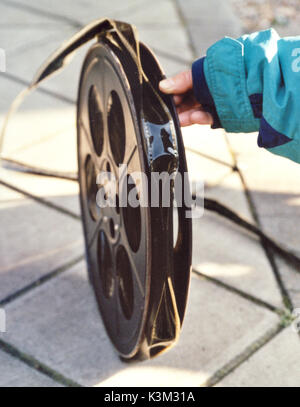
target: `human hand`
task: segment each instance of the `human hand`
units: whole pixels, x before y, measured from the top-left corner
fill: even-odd
[[[180,73],[170,78],[163,80],[158,84],[161,91],[167,94],[174,94],[174,101],[179,118],[180,124],[182,127],[194,124],[198,124],[213,125],[213,118],[211,114],[204,111],[202,107],[195,98],[193,92],[192,72],[189,70]]]

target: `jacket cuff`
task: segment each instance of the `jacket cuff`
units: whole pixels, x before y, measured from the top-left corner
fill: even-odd
[[[221,128],[222,126],[216,109],[215,104],[209,89],[207,83],[204,71],[204,66],[205,56],[195,61],[192,65],[192,71],[193,87],[194,95],[197,101],[202,105],[203,109],[211,114],[213,118],[213,123],[210,128]]]
[[[204,71],[209,89],[213,98],[222,126],[227,132],[252,132],[259,130],[260,120],[254,116],[247,90],[246,72],[244,62],[244,45],[237,40],[226,37],[216,43],[207,50],[207,55],[204,67]]]

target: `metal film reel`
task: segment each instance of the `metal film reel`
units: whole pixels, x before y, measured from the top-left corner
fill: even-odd
[[[153,172],[186,173],[186,164],[181,135],[174,106],[170,97],[159,94],[158,82],[164,77],[160,67],[152,52],[143,44],[135,43],[129,32],[127,38],[129,46],[125,46],[115,36],[114,41],[104,36],[89,50],[83,65],[79,87],[77,127],[78,131],[78,159],[81,207],[89,275],[107,333],[120,356],[126,360],[151,358],[173,345],[177,340],[182,323],[187,299],[191,258],[191,220],[185,217],[186,205],[176,209],[178,230],[175,247],[173,243],[174,206],[163,207],[160,197],[157,207],[141,204],[141,195],[151,198],[150,184],[136,178],[137,173],[144,173],[149,181]],[[106,200],[112,187],[114,181],[114,205],[99,207],[96,202],[100,196]],[[123,206],[129,196],[136,197],[134,205]],[[172,204],[174,195],[174,184],[168,185]],[[176,197],[183,195],[183,187],[176,192]],[[119,170],[126,164],[126,176]]]

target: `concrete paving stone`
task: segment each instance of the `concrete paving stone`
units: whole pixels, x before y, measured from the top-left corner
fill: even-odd
[[[300,308],[300,277],[299,270],[297,273],[294,267],[288,264],[278,255],[274,255],[275,262],[280,272],[281,278],[291,300],[293,308]]]
[[[56,178],[31,175],[26,173],[13,171],[6,168],[0,167],[0,180],[13,185],[36,196],[42,197],[51,202],[69,210],[78,215],[80,215],[79,195],[79,183]],[[0,198],[0,202],[8,199],[4,196],[8,194],[2,194]],[[16,194],[17,198],[15,199],[24,199],[24,196]],[[10,191],[8,187],[6,191]]]
[[[4,156],[25,162],[33,166],[39,166],[59,171],[77,171],[77,158],[75,108],[50,96],[36,92],[28,98],[17,113],[10,120],[4,141],[3,152]],[[43,196],[50,200],[79,214],[78,193],[78,187],[77,183],[49,178],[32,176],[10,171],[1,167],[0,178],[5,181],[36,195]],[[1,77],[0,86],[2,97],[0,103],[0,124],[3,123],[4,115],[13,98],[23,86]]]
[[[120,0],[103,1],[95,0],[80,0],[75,2],[71,0],[65,0],[63,3],[58,0],[52,0],[51,2],[34,0],[15,0],[14,3],[18,3],[22,5],[29,6],[46,13],[53,13],[53,19],[55,19],[55,14],[66,18],[66,24],[70,18],[69,24],[73,21],[84,25],[88,23],[92,20],[105,17],[122,19],[123,14],[127,13],[131,10],[133,11],[139,8],[143,8],[144,4],[149,1],[133,0],[129,0],[125,3]]]
[[[189,65],[185,62],[177,61],[176,60],[169,57],[162,56],[162,54],[154,48],[153,49],[153,50],[163,70],[163,71],[167,77],[175,75],[179,73],[188,69]]]
[[[236,17],[228,0],[223,1],[213,0],[206,2],[200,2],[197,0],[190,0],[187,2],[184,0],[176,0],[187,26],[196,53],[198,57],[205,54],[208,47],[225,36],[231,36],[235,38],[239,37],[242,33],[241,24],[240,20]]]
[[[0,387],[61,387],[61,385],[48,377],[29,367],[20,361],[14,358],[2,351],[0,351],[0,362],[1,368],[0,383]]]
[[[71,269],[6,306],[7,320],[7,332],[2,336],[23,351],[33,355],[44,363],[68,377],[84,385],[91,386],[103,385],[116,386],[181,386],[200,385],[216,370],[234,357],[276,323],[278,319],[276,315],[200,278],[193,276],[187,312],[179,342],[168,352],[153,360],[129,365],[120,361],[109,341],[98,313],[92,291],[87,279],[85,263],[79,263]]]
[[[59,171],[64,171],[77,172],[77,146],[76,125],[75,108],[70,107],[63,103],[58,103],[57,109],[49,108],[49,110],[44,102],[44,109],[36,110],[28,110],[19,112],[11,118],[7,130],[4,141],[3,150],[3,155],[9,158],[25,162],[33,166],[38,166]],[[46,100],[41,98],[41,102]]]
[[[77,99],[78,90],[80,75],[83,63],[86,55],[89,49],[94,43],[94,41],[90,41],[90,42],[78,49],[75,54],[72,55],[69,64],[62,70],[58,73],[48,79],[44,82],[42,86],[46,89],[55,92],[68,98],[76,103]],[[45,61],[39,58],[39,51],[36,52],[37,57],[36,57],[40,64]],[[64,40],[67,40],[72,36],[68,34],[64,36]],[[46,59],[47,58],[50,54],[46,55]]]
[[[264,149],[258,148],[256,142],[254,135],[240,135],[229,134],[228,137],[233,149],[237,154],[237,159],[252,197],[264,230],[276,239],[283,244],[296,251],[300,252],[300,230],[295,221],[300,215],[300,186],[299,182],[300,174],[300,166],[289,160],[270,153]]]
[[[10,71],[15,68],[13,63],[15,58],[26,58],[26,55],[30,54],[32,49],[40,48],[40,58],[47,56],[46,52],[54,51],[66,35],[71,35],[75,30],[58,24],[56,25],[48,25],[46,24],[44,28],[41,26],[32,26],[28,25],[27,28],[17,28],[13,31],[6,28],[2,28],[1,48],[5,48],[7,60],[7,71]],[[20,74],[28,69],[24,66],[19,66]],[[41,24],[44,20],[39,20]]]
[[[19,4],[15,1],[5,0],[1,2],[0,9],[1,10],[0,17],[0,29],[7,29],[11,28],[11,23],[17,28],[21,27],[21,28],[30,26],[31,25],[39,27],[44,25],[47,26],[52,26],[60,23],[46,14],[36,14],[25,8],[15,7]],[[33,5],[32,0],[24,1],[23,5]]]
[[[175,24],[168,28],[161,28],[159,27],[150,29],[150,28],[142,26],[137,28],[140,40],[152,49],[158,57],[160,62],[162,57],[158,55],[161,54],[170,55],[170,58],[165,58],[167,61],[175,63],[181,63],[182,67],[179,70],[185,70],[190,68],[193,60],[191,51],[188,44],[188,40],[184,30],[180,24]]]
[[[183,138],[184,142],[189,174],[191,180],[203,180],[205,187],[215,186],[221,183],[232,171],[230,167],[232,163],[231,158],[224,140],[223,133],[218,131],[214,132],[207,126],[198,126],[196,125],[189,128],[183,128]],[[216,162],[200,155],[203,153],[213,158],[217,158],[226,162],[229,166]]]
[[[291,327],[287,327],[284,331],[279,334],[257,352],[229,375],[222,380],[216,387],[293,387],[300,387],[300,372],[299,368],[300,346],[299,336],[294,332]]]
[[[24,196],[8,188],[6,188],[1,185],[0,205],[1,204],[2,204],[15,201],[19,199],[19,200],[23,200],[24,198]]]
[[[9,191],[7,196],[7,188],[0,186],[1,196],[0,207],[1,214],[0,253],[0,274],[1,278],[0,295],[0,300],[29,284],[47,273],[64,265],[68,262],[78,257],[84,252],[81,222],[73,219],[54,210],[37,203],[29,199],[25,199],[19,194]],[[13,195],[18,195],[17,199]]]
[[[274,155],[263,149],[258,148],[256,140],[258,134],[254,133],[249,135],[239,134],[228,134],[228,139],[237,157],[238,164],[241,169],[255,205],[263,230],[281,244],[299,255],[300,251],[299,241],[300,235],[298,223],[295,219],[298,219],[300,214],[299,186],[300,168],[297,164],[284,158]],[[286,289],[294,306],[299,306],[300,302],[300,276],[292,266],[288,265],[279,257],[275,256],[277,266]]]
[[[148,0],[148,1],[141,2],[140,6],[133,9],[131,7],[126,13],[126,8],[122,13],[122,18],[124,18],[129,22],[135,24],[139,28],[145,25],[150,24],[156,28],[168,29],[170,27],[170,23],[183,26],[176,8],[172,0],[157,1],[152,2]],[[184,30],[182,26],[182,33]]]
[[[3,154],[9,154],[29,147],[37,141],[44,141],[62,132],[71,130],[76,131],[76,111],[75,106],[69,104],[52,96],[38,92],[34,92],[26,98],[20,108],[10,119],[6,132],[3,148]],[[0,103],[0,118],[3,124],[5,115],[14,99],[24,87],[1,76],[0,81],[0,91],[2,95]]]
[[[35,110],[39,111],[47,108],[50,110],[60,109],[73,107],[73,105],[75,109],[75,103],[68,102],[64,100],[57,98],[55,94],[47,94],[43,90],[39,91],[34,91],[26,97],[17,112],[25,112]],[[0,73],[0,89],[1,93],[0,106],[0,112],[2,117],[5,114],[13,101],[18,95],[22,91],[26,88],[25,84],[16,82],[13,78],[11,79]]]
[[[165,52],[162,48],[150,47],[154,53],[159,62],[160,65],[164,73],[167,77],[175,75],[190,68],[190,65],[188,61],[184,58],[180,59],[175,56],[171,53],[165,53]]]
[[[27,148],[9,154],[9,157],[32,165],[58,171],[77,172],[77,151],[76,128],[58,134],[46,141],[34,144]],[[55,121],[60,122],[55,112]],[[28,113],[26,117],[29,117]],[[49,117],[47,114],[47,120]]]
[[[226,142],[225,133],[222,129],[211,129],[210,126],[204,125],[193,125],[191,126],[182,128],[182,133],[185,147],[195,150],[210,156],[219,160],[223,161],[229,165],[233,165],[234,163]]]
[[[0,47],[4,49],[6,53],[6,71],[12,73],[24,79],[31,80],[37,70],[48,56],[57,49],[61,43],[75,33],[79,28],[75,29],[67,24],[60,23],[52,19],[46,18],[39,16],[38,18],[30,13],[13,9],[13,15],[6,20],[11,25],[0,24],[0,32],[1,36],[0,43]],[[22,24],[15,22],[14,15],[21,16]],[[4,8],[3,12],[5,13],[7,9],[12,10],[5,5],[1,4],[0,8]]]
[[[11,7],[5,3],[0,5],[8,16],[6,21],[10,21],[12,25],[8,26],[3,22],[0,26],[0,33],[1,35],[0,46],[6,50],[7,68],[7,72],[26,80],[31,81],[36,72],[48,57],[60,46],[62,42],[71,37],[74,33],[78,31],[79,27],[75,28],[62,21],[56,20],[45,12],[45,15],[37,15],[27,10]],[[77,94],[78,78],[82,61],[79,62],[72,65],[72,72],[66,72],[64,78],[58,80],[50,81],[48,88],[75,99]],[[30,60],[30,64],[23,62]],[[14,25],[14,30],[11,29]]]
[[[47,49],[49,53],[55,49],[61,40],[60,26],[55,27],[46,25],[44,29],[41,27],[36,28],[30,26],[26,29],[18,29],[14,30],[0,27],[0,32],[2,36],[0,42],[2,47],[6,53],[6,71],[15,73],[26,77],[26,73],[30,72],[32,74],[34,69],[36,69],[35,62],[34,60],[32,64],[17,64],[17,61],[22,59],[26,61],[26,55],[32,55],[32,50],[39,49],[40,53],[41,53],[40,58],[46,57]]]
[[[7,70],[10,73],[30,82],[40,68],[48,58],[62,43],[64,41],[68,40],[75,33],[63,30],[59,33],[57,41],[54,36],[53,40],[46,45],[42,43],[35,47],[33,47],[24,52],[20,55],[13,55],[10,59],[10,63]],[[93,42],[90,42],[81,48],[74,54],[72,56],[68,65],[63,70],[46,80],[41,86],[42,87],[65,97],[75,102],[77,99],[77,94],[80,74],[85,55]],[[24,68],[22,68],[22,61],[28,58],[31,60],[31,64],[26,64]]]
[[[186,150],[186,155],[189,177],[191,183],[201,182],[204,186],[204,189],[218,185],[231,173],[231,169],[227,167],[214,162],[208,159],[204,158],[200,156],[196,153]]]
[[[226,177],[224,179],[221,184],[210,188],[206,188],[205,193],[205,198],[213,199],[224,205],[236,213],[249,222],[254,223],[253,219],[240,177],[237,172],[232,172]]]
[[[193,268],[207,275],[213,277],[278,307],[283,307],[281,296],[271,268],[263,250],[260,245],[258,239],[254,238],[249,234],[225,219],[220,217],[205,210],[203,218],[193,220]]]

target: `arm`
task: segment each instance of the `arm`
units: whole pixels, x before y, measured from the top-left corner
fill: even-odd
[[[194,62],[192,69],[192,74],[194,93],[196,99],[213,119],[213,127],[221,127],[230,132],[248,132],[259,131],[258,145],[267,149],[273,153],[281,155],[300,163],[300,37],[280,38],[274,30],[270,29],[249,35],[245,35],[236,40],[229,38],[222,39],[208,49],[207,56]]]

